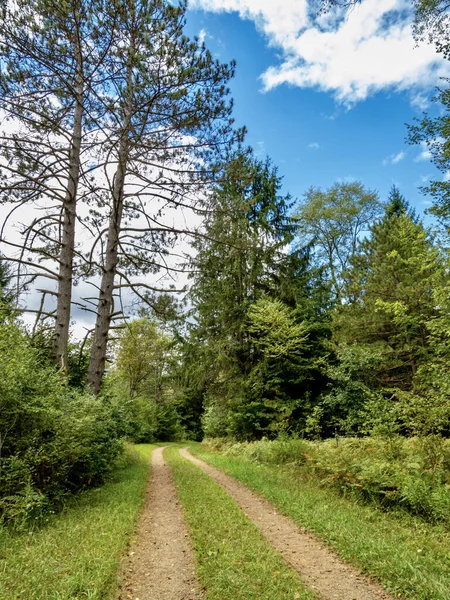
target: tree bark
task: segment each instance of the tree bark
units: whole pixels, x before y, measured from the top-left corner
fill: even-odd
[[[54,336],[54,352],[55,360],[65,374],[67,370],[67,362],[72,294],[73,264],[75,244],[76,207],[78,186],[80,175],[82,126],[84,107],[84,85],[81,49],[77,38],[76,45],[77,77],[75,89],[76,93],[73,130],[69,158],[69,172],[65,197],[63,204],[63,214],[61,248],[59,256],[58,290],[57,297],[56,318]]]
[[[112,318],[114,283],[118,261],[119,239],[123,208],[123,197],[126,169],[126,160],[127,148],[128,138],[125,143],[121,142],[118,167],[114,178],[113,191],[113,207],[109,225],[104,269],[101,281],[95,329],[87,382],[90,389],[95,395],[99,393],[105,369],[108,336]]]

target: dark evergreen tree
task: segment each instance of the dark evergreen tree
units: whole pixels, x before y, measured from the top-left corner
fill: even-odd
[[[202,366],[197,378],[194,367],[191,371],[191,387],[204,397],[206,408],[204,423],[207,433],[212,435],[227,434],[249,438],[264,435],[276,435],[277,431],[296,429],[306,406],[317,394],[320,381],[318,363],[311,357],[324,353],[323,344],[311,342],[324,336],[326,308],[319,310],[313,301],[314,273],[310,266],[308,249],[288,254],[287,248],[294,235],[297,223],[289,217],[290,199],[279,194],[281,182],[269,161],[261,162],[249,156],[240,155],[227,167],[226,176],[213,194],[210,203],[211,212],[206,222],[203,239],[196,242],[197,254],[192,265],[196,271],[190,295],[195,321],[191,327],[190,340],[196,347],[196,355]],[[323,318],[323,328],[316,323]]]
[[[13,302],[14,304],[15,294],[12,285],[13,271],[12,267],[0,254],[0,323],[11,313]]]

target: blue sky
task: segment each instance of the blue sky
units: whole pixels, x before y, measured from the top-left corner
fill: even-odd
[[[329,187],[338,180],[357,179],[386,197],[394,182],[415,208],[421,213],[430,201],[417,189],[430,178],[442,178],[430,162],[424,148],[408,145],[405,140],[407,133],[406,124],[421,116],[424,109],[433,114],[439,107],[429,102],[441,77],[449,74],[449,64],[438,57],[431,46],[415,47],[411,32],[410,0],[365,0],[349,13],[331,13],[318,19],[308,12],[307,0],[193,0],[188,16],[187,34],[203,36],[209,49],[223,61],[237,59],[237,74],[230,87],[235,101],[235,116],[238,124],[248,127],[248,141],[261,156],[270,155],[284,177],[284,189],[299,198],[311,186]]]

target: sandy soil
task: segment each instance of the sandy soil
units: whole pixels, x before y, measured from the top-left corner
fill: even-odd
[[[376,584],[340,559],[327,548],[322,545],[315,537],[299,528],[290,520],[277,511],[275,507],[226,474],[191,455],[186,448],[179,452],[186,458],[198,466],[219,484],[233,498],[248,517],[255,523],[274,549],[280,552],[285,560],[299,575],[304,584],[314,591],[321,600],[393,600],[393,597]]]
[[[123,571],[123,582],[118,600],[196,600],[200,598],[199,587],[196,579],[194,558],[187,529],[185,525],[183,512],[177,498],[175,488],[169,468],[163,459],[163,448],[157,448],[152,455],[152,470],[146,502],[139,526],[135,542],[131,544]]]

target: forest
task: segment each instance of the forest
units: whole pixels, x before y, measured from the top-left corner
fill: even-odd
[[[185,36],[186,2],[176,6],[165,0],[19,0],[3,2],[0,9],[0,206],[0,517],[3,523],[28,523],[59,509],[70,495],[106,481],[127,442],[142,443],[219,438],[215,443],[250,449],[274,441],[308,449],[310,441],[352,439],[359,444],[393,444],[432,463],[433,480],[422,483],[439,495],[428,505],[402,490],[410,510],[438,520],[447,510],[450,420],[450,290],[449,285],[450,181],[430,181],[423,190],[431,200],[427,224],[395,184],[386,198],[360,181],[337,182],[331,187],[310,187],[300,200],[284,193],[279,167],[247,145],[245,128],[235,127],[229,83],[237,65],[216,60],[202,40]],[[444,175],[450,170],[449,93],[446,81],[436,94],[441,116],[424,116],[408,126],[408,143],[426,147],[436,168]],[[415,39],[427,39],[446,60],[450,58],[448,7],[444,0],[415,0]],[[92,328],[81,338],[70,329],[79,313],[91,315]],[[324,452],[312,457],[316,469],[329,469],[334,459]]]

